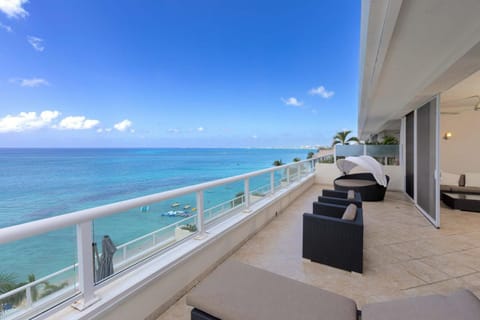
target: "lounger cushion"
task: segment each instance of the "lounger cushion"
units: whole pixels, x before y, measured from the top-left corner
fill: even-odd
[[[449,296],[438,295],[422,296],[393,301],[369,304],[364,306],[362,310],[362,320],[401,320],[410,319],[433,320],[476,320],[480,319],[480,300],[468,290],[464,289],[453,292]]]
[[[376,181],[367,180],[355,179],[337,179],[335,182],[337,185],[345,187],[362,187],[376,185]]]
[[[223,320],[262,320],[283,320],[319,320],[323,319],[356,320],[356,303],[350,299],[295,280],[244,264],[234,261],[227,261],[220,266],[190,292],[187,298],[187,304]]]
[[[347,206],[344,213],[343,214],[342,219],[344,220],[348,220],[352,221],[355,220],[356,217],[357,207],[356,205],[352,203]]]

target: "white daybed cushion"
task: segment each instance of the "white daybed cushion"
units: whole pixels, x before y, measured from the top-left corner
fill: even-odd
[[[480,187],[480,173],[465,173],[466,180],[465,182],[465,186],[468,187]]]
[[[451,185],[458,186],[459,184],[460,174],[456,174],[442,171],[441,174],[441,185]]]

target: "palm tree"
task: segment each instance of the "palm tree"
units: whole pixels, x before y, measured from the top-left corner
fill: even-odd
[[[346,131],[341,131],[337,132],[335,136],[333,138],[332,147],[337,144],[348,145],[351,143],[349,142],[359,142],[359,139],[356,137],[352,137],[348,138],[348,136],[351,132],[351,130],[344,130]]]
[[[398,143],[398,139],[396,137],[392,136],[384,136],[383,139],[382,144],[387,145],[397,145]]]
[[[282,166],[284,163],[283,164],[282,160],[275,160],[273,163],[274,166]]]
[[[310,159],[313,158],[314,154],[314,152],[308,152],[307,157],[306,159]]]
[[[301,159],[297,157],[296,156],[293,160],[293,162],[297,162],[301,161]]]

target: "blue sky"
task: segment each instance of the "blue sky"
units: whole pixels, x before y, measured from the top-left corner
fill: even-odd
[[[174,1],[122,1],[0,0],[0,147],[273,147],[330,144],[334,133],[343,129],[356,130],[358,85],[360,1],[260,1]]]

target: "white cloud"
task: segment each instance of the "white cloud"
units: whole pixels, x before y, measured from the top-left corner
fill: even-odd
[[[130,133],[132,133],[132,134],[136,132],[136,130],[134,129],[130,129]]]
[[[95,131],[98,133],[103,133],[104,131],[104,129],[103,128],[99,128]]]
[[[59,124],[54,128],[69,130],[81,130],[90,129],[98,125],[100,122],[99,120],[89,119],[88,119],[84,116],[68,116],[61,120]]]
[[[205,129],[202,127],[198,127],[197,130],[199,132],[203,132]]]
[[[13,132],[20,132],[28,130],[37,129],[49,126],[53,120],[57,118],[60,114],[60,112],[55,110],[44,110],[38,116],[36,112],[21,112],[17,115],[8,115],[0,119],[0,133]]]
[[[281,98],[281,100],[287,105],[289,105],[298,107],[303,105],[303,102],[302,102],[298,100],[294,97],[291,97],[287,99]]]
[[[45,47],[43,43],[45,41],[42,39],[37,37],[31,36],[27,36],[27,40],[32,46],[35,50],[40,52],[44,51]]]
[[[24,4],[28,2],[28,0],[0,0],[0,11],[4,12],[9,18],[17,18],[21,17],[23,18],[27,16],[28,16],[28,12],[22,7],[23,5]]]
[[[259,137],[256,135],[252,135],[251,137],[252,139],[256,139]]]
[[[126,119],[120,122],[115,124],[114,127],[116,130],[121,131],[125,131],[132,126],[132,122],[130,120]]]
[[[11,26],[5,25],[0,22],[0,29],[3,29],[8,32],[13,32],[13,30]]]
[[[318,95],[322,97],[323,98],[327,99],[333,96],[334,95],[334,91],[327,91],[325,87],[324,86],[320,86],[316,88],[312,88],[309,92],[310,95]]]
[[[10,79],[10,82],[18,84],[23,87],[32,87],[47,86],[50,84],[49,83],[46,79],[40,78],[32,78],[30,79]]]
[[[177,128],[171,128],[166,131],[170,133],[175,133],[175,134],[180,132],[181,131]]]

